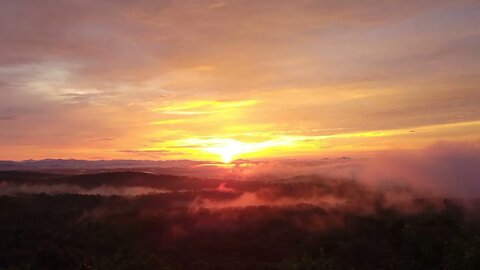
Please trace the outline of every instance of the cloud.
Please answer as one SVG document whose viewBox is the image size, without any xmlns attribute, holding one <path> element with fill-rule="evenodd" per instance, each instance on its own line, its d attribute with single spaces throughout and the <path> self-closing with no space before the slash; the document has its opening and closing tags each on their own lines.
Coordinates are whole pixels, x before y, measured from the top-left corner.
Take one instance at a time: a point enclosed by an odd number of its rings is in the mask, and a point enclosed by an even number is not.
<svg viewBox="0 0 480 270">
<path fill-rule="evenodd" d="M 440 142 L 422 150 L 412 151 L 388 151 L 380 155 L 368 164 L 366 170 L 361 173 L 360 178 L 367 182 L 371 181 L 380 186 L 395 184 L 400 185 L 404 185 L 419 190 L 424 190 L 440 196 L 449 196 L 465 198 L 475 198 L 480 196 L 480 145 L 478 142 L 468 143 Z"/>
<path fill-rule="evenodd" d="M 312 175 L 331 179 L 349 179 L 381 190 L 385 189 L 406 188 L 420 193 L 424 192 L 425 196 L 442 196 L 464 198 L 480 197 L 480 145 L 478 141 L 468 142 L 441 141 L 422 149 L 412 150 L 388 150 L 377 153 L 374 157 L 356 159 L 292 160 L 257 162 L 252 163 L 240 161 L 238 165 L 230 171 L 232 177 L 243 179 L 285 179 Z"/>
<path fill-rule="evenodd" d="M 147 187 L 119 187 L 103 185 L 91 188 L 88 189 L 77 185 L 65 184 L 53 184 L 49 185 L 45 184 L 17 184 L 10 182 L 0 182 L 1 191 L 0 192 L 1 195 L 35 194 L 45 193 L 46 194 L 71 194 L 92 195 L 111 196 L 115 195 L 120 196 L 135 196 L 148 194 L 165 193 L 170 191 L 162 189 L 158 189 Z"/>
<path fill-rule="evenodd" d="M 197 101 L 192 101 L 176 103 L 165 106 L 164 107 L 156 108 L 152 111 L 161 112 L 167 114 L 190 115 L 196 115 L 218 113 L 233 113 L 229 110 L 236 108 L 252 106 L 259 102 L 255 100 L 224 101 L 212 100 L 201 100 Z"/>
<path fill-rule="evenodd" d="M 235 189 L 228 187 L 227 188 L 227 183 L 223 183 L 219 185 L 216 189 L 216 191 L 223 192 L 235 192 Z"/>
<path fill-rule="evenodd" d="M 476 88 L 479 82 L 478 39 L 479 6 L 471 1 L 321 1 L 163 1 L 65 1 L 47 0 L 40 3 L 28 1 L 3 1 L 0 5 L 0 83 L 2 115 L 21 115 L 7 131 L 0 132 L 0 140 L 7 145 L 21 145 L 25 151 L 2 149 L 4 158 L 27 159 L 32 147 L 44 156 L 67 157 L 70 148 L 78 158 L 94 156 L 106 151 L 113 157 L 126 157 L 128 153 L 91 146 L 87 138 L 102 136 L 118 138 L 119 149 L 135 149 L 152 139 L 165 141 L 235 133 L 325 129 L 332 130 L 345 129 L 353 132 L 412 127 L 478 120 L 479 93 Z M 183 122 L 166 122 L 177 118 L 189 119 Z M 440 134 L 431 134 L 430 141 L 440 138 Z M 152 112 L 151 108 L 161 108 L 162 114 Z M 164 123 L 175 123 L 174 127 L 163 128 Z M 466 130 L 470 138 L 476 131 Z M 242 110 L 232 115 L 229 110 Z"/>
<path fill-rule="evenodd" d="M 16 117 L 12 115 L 7 115 L 3 116 L 0 116 L 0 121 L 4 121 L 11 120 L 15 119 Z"/>
<path fill-rule="evenodd" d="M 171 153 L 170 152 L 169 150 L 163 150 L 159 149 L 153 150 L 145 149 L 147 150 L 137 149 L 121 149 L 123 150 L 118 150 L 118 152 L 130 154 L 134 154 L 139 156 L 143 156 L 157 158 L 161 158 L 167 154 Z"/>
<path fill-rule="evenodd" d="M 90 139 L 90 141 L 96 142 L 111 141 L 115 140 L 115 138 L 111 137 L 105 137 L 103 138 L 98 138 Z"/>
</svg>

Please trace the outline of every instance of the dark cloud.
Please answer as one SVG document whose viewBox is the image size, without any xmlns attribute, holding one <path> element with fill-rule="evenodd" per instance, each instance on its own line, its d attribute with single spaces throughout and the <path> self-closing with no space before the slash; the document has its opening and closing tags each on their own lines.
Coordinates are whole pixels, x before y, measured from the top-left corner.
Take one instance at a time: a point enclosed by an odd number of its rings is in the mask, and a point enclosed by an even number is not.
<svg viewBox="0 0 480 270">
<path fill-rule="evenodd" d="M 107 141 L 113 141 L 116 139 L 112 137 L 106 137 L 104 138 L 98 138 L 90 139 L 90 141 L 98 142 Z"/>
<path fill-rule="evenodd" d="M 8 120 L 12 120 L 16 118 L 16 116 L 10 115 L 6 115 L 4 116 L 0 115 L 0 120 L 4 120 L 4 121 Z"/>
</svg>

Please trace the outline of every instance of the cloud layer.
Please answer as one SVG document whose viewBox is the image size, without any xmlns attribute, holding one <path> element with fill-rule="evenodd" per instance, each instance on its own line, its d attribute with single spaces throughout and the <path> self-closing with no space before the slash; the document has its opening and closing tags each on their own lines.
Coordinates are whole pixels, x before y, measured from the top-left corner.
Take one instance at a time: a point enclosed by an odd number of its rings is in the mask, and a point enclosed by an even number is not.
<svg viewBox="0 0 480 270">
<path fill-rule="evenodd" d="M 476 1 L 368 1 L 360 3 L 356 1 L 186 1 L 63 1 L 51 0 L 36 2 L 19 0 L 2 2 L 0 8 L 0 159 L 15 159 L 55 157 L 96 158 L 184 158 L 213 159 L 201 152 L 181 151 L 172 146 L 180 140 L 195 138 L 230 138 L 243 142 L 269 142 L 281 139 L 302 140 L 296 151 L 282 149 L 282 155 L 303 155 L 318 151 L 339 152 L 354 149 L 368 151 L 389 148 L 393 145 L 420 147 L 440 138 L 471 139 L 479 132 L 478 54 L 480 6 Z M 393 130 L 414 128 L 417 133 L 383 137 L 375 141 L 368 139 L 322 140 L 319 136 Z M 476 123 L 467 127 L 455 124 Z M 427 131 L 422 133 L 422 127 L 432 127 Z M 275 156 L 270 151 L 262 156 Z"/>
</svg>

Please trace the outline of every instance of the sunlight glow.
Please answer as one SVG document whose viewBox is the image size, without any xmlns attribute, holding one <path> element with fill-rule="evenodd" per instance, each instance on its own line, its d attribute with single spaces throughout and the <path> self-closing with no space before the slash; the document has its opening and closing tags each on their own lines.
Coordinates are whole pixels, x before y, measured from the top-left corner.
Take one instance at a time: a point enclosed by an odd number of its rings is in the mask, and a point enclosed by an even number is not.
<svg viewBox="0 0 480 270">
<path fill-rule="evenodd" d="M 440 132 L 463 138 L 468 138 L 461 131 L 468 131 L 474 133 L 480 131 L 480 121 L 465 122 L 411 127 L 403 129 L 376 130 L 325 135 L 285 135 L 274 132 L 227 133 L 214 136 L 189 137 L 181 139 L 158 141 L 147 147 L 129 149 L 124 153 L 133 153 L 151 158 L 188 159 L 221 162 L 227 165 L 236 159 L 252 159 L 278 157 L 280 154 L 287 157 L 301 157 L 321 153 L 326 156 L 338 153 L 352 153 L 361 151 L 365 152 L 388 149 L 389 143 L 393 141 L 405 148 L 418 148 L 426 144 L 427 140 L 423 141 L 424 136 Z M 159 125 L 183 123 L 185 119 L 158 121 Z M 168 136 L 177 136 L 184 135 L 173 129 Z M 371 146 L 372 139 L 376 145 Z M 162 134 L 165 135 L 166 131 L 162 129 Z"/>
<path fill-rule="evenodd" d="M 180 141 L 177 141 L 176 145 L 180 145 L 187 146 L 191 149 L 197 149 L 200 153 L 206 153 L 213 154 L 219 157 L 223 163 L 230 163 L 234 158 L 247 153 L 251 154 L 265 152 L 267 148 L 271 148 L 279 146 L 283 146 L 292 143 L 287 140 L 271 140 L 260 142 L 244 142 L 229 138 L 210 138 L 208 139 L 188 139 Z M 209 158 L 204 157 L 205 160 Z M 200 156 L 205 156 L 204 154 Z"/>
<path fill-rule="evenodd" d="M 226 142 L 222 145 L 211 147 L 205 148 L 206 151 L 212 153 L 219 155 L 224 163 L 229 163 L 232 161 L 233 157 L 239 154 L 246 152 L 248 152 L 249 149 L 245 145 L 240 142 L 239 142 L 232 140 L 233 141 L 228 141 Z"/>
</svg>

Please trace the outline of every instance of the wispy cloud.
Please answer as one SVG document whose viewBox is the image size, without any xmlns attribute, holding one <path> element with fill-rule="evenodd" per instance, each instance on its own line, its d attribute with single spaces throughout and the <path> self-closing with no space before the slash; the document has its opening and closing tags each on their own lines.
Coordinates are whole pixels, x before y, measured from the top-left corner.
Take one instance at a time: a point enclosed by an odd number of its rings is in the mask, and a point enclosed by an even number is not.
<svg viewBox="0 0 480 270">
<path fill-rule="evenodd" d="M 112 137 L 105 137 L 103 138 L 94 138 L 89 140 L 89 141 L 96 142 L 112 141 L 113 141 L 116 139 Z"/>
<path fill-rule="evenodd" d="M 3 115 L 5 116 L 0 115 L 0 120 L 5 120 L 3 121 L 12 120 L 16 118 L 16 117 L 12 115 Z"/>
<path fill-rule="evenodd" d="M 211 100 L 199 100 L 197 101 L 192 101 L 180 102 L 172 104 L 163 107 L 152 109 L 156 112 L 160 112 L 168 114 L 191 115 L 204 114 L 219 113 L 225 110 L 235 108 L 245 107 L 252 106 L 258 103 L 258 101 L 254 100 L 225 101 Z"/>
</svg>

